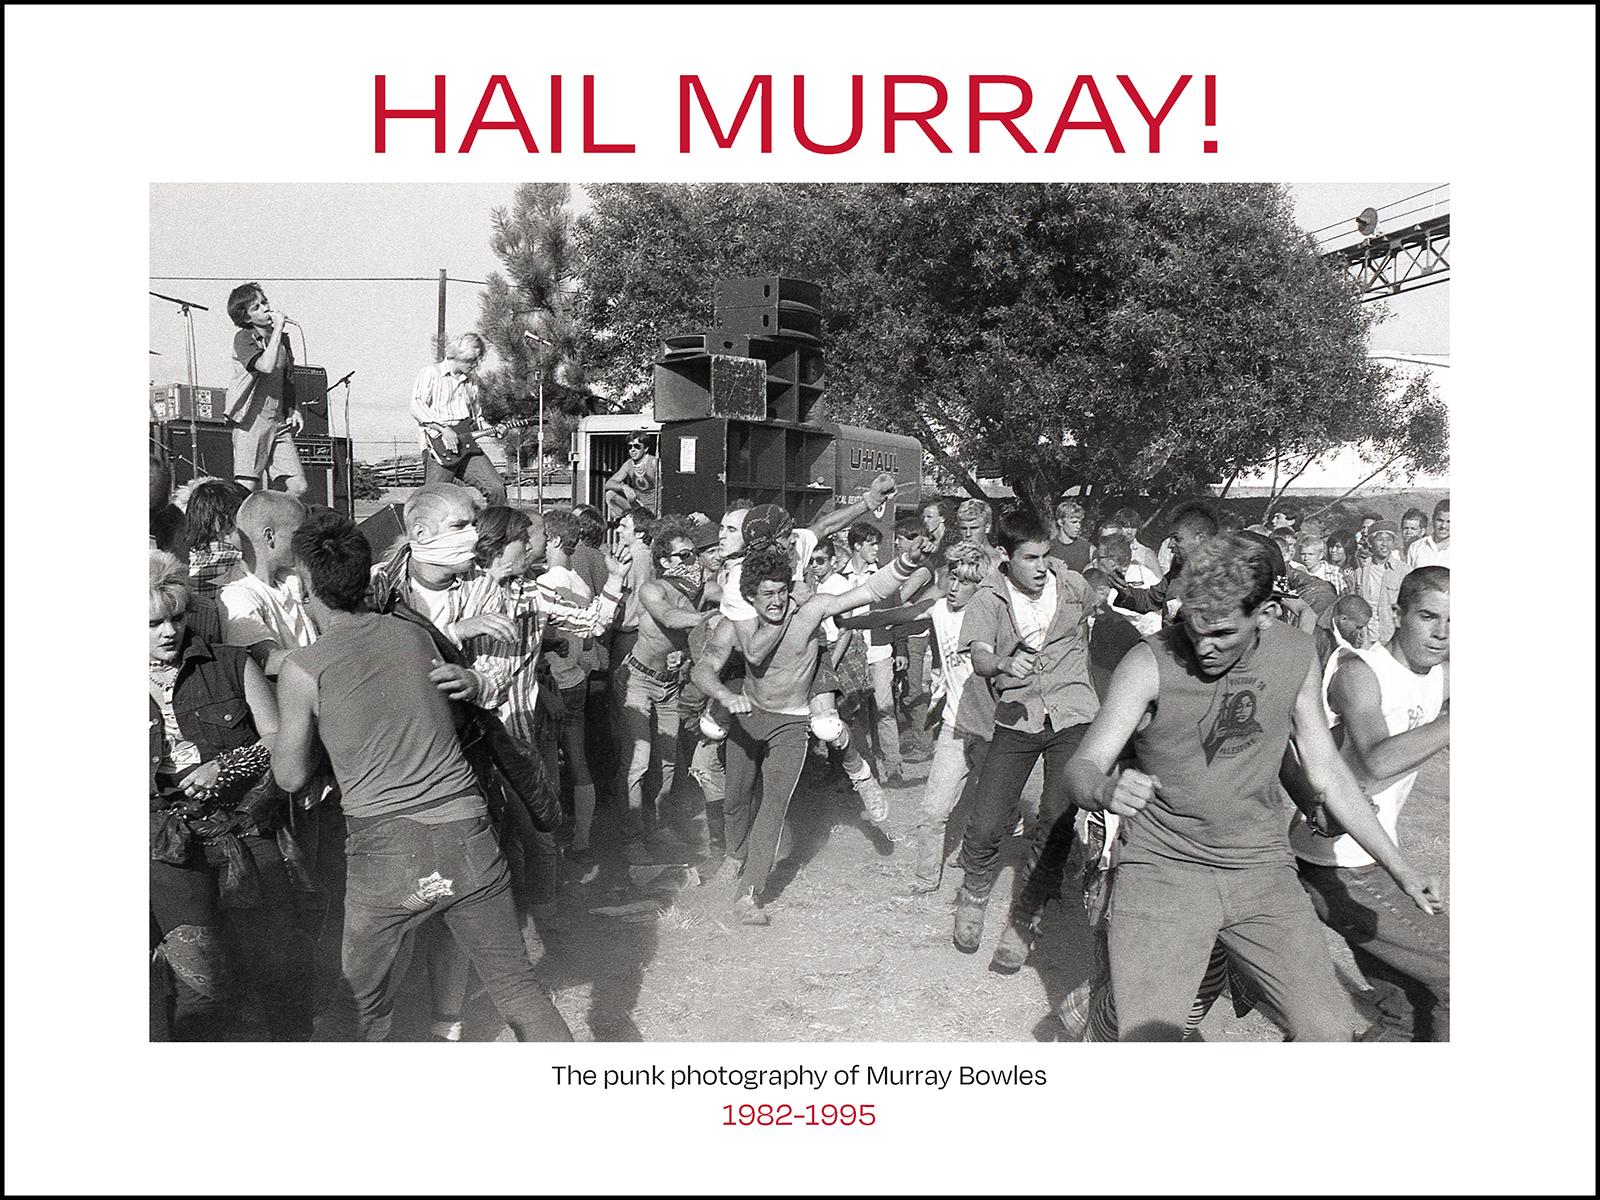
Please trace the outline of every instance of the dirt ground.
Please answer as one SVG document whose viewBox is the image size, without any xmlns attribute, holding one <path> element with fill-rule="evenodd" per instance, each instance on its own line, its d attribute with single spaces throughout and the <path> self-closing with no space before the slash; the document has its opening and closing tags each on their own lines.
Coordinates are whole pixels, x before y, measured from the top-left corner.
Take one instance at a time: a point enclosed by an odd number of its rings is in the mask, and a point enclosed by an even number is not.
<svg viewBox="0 0 1600 1200">
<path fill-rule="evenodd" d="M 909 894 L 915 815 L 927 764 L 908 764 L 908 786 L 890 790 L 891 813 L 886 836 L 865 821 L 857 798 L 838 774 L 813 757 L 790 810 L 794 844 L 769 885 L 769 927 L 745 927 L 731 917 L 732 888 L 705 881 L 684 869 L 627 868 L 611 862 L 585 881 L 569 870 L 560 898 L 559 930 L 544 930 L 547 950 L 538 970 L 579 1041 L 794 1042 L 1009 1042 L 1057 1039 L 1054 1005 L 1089 974 L 1091 947 L 1080 896 L 1049 904 L 1035 949 L 1020 973 L 1004 977 L 987 969 L 1025 844 L 1011 837 L 978 955 L 962 955 L 951 944 L 952 906 L 960 871 L 947 870 L 939 892 L 918 898 Z M 1426 763 L 1400 825 L 1402 840 L 1420 868 L 1448 877 L 1448 754 Z M 1258 1012 L 1236 1017 L 1225 997 L 1202 1023 L 1198 1038 L 1207 1041 L 1278 1041 L 1281 1032 Z M 420 1040 L 427 1030 L 426 984 L 415 969 L 396 1013 L 395 1038 Z M 510 1035 L 475 982 L 466 1018 L 465 1040 L 509 1040 Z M 1370 1020 L 1364 985 L 1342 940 L 1329 934 L 1337 972 L 1359 1014 Z M 691 781 L 674 793 L 684 806 L 697 804 L 698 790 Z M 1041 772 L 1036 771 L 1024 796 L 1036 806 Z M 604 849 L 609 823 L 602 813 L 595 844 Z M 639 910 L 612 917 L 591 911 L 607 907 Z"/>
<path fill-rule="evenodd" d="M 1009 839 L 979 953 L 964 956 L 951 945 L 952 905 L 961 872 L 948 868 L 938 892 L 925 896 L 910 895 L 916 814 L 928 763 L 907 763 L 907 786 L 889 790 L 891 815 L 884 832 L 866 822 L 858 799 L 836 770 L 811 757 L 789 812 L 794 844 L 768 886 L 770 927 L 743 927 L 729 915 L 734 892 L 691 873 L 705 839 L 699 789 L 681 776 L 671 808 L 696 814 L 680 823 L 685 838 L 676 868 L 627 868 L 614 859 L 584 873 L 563 862 L 558 918 L 540 930 L 546 951 L 537 969 L 578 1041 L 793 1042 L 1007 1042 L 1055 1038 L 1060 1030 L 1052 1008 L 1090 972 L 1091 944 L 1080 896 L 1049 904 L 1035 948 L 1022 971 L 1008 977 L 987 970 L 1025 845 L 1020 836 Z M 1448 751 L 1425 764 L 1400 824 L 1402 842 L 1420 869 L 1448 878 Z M 1237 1018 L 1225 997 L 1215 1005 L 1197 1035 L 1205 1041 L 1277 1041 L 1283 1035 L 1256 1011 Z M 425 1039 L 429 1014 L 426 975 L 417 965 L 408 977 L 395 1013 L 394 1040 Z M 466 1015 L 465 1040 L 510 1040 L 510 1035 L 474 978 Z M 1344 941 L 1329 933 L 1337 974 L 1364 1022 L 1372 1018 L 1363 983 Z M 613 850 L 619 798 L 603 791 L 594 836 L 598 851 Z M 600 745 L 591 756 L 598 772 L 623 754 Z M 1024 804 L 1037 805 L 1042 767 L 1025 788 Z M 628 910 L 619 916 L 594 913 L 603 908 Z"/>
</svg>

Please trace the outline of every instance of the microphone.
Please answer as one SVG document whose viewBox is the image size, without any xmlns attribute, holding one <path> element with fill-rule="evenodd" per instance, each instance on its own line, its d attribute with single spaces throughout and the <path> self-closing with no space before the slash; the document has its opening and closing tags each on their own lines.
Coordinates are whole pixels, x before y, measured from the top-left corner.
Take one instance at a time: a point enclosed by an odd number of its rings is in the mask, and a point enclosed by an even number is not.
<svg viewBox="0 0 1600 1200">
<path fill-rule="evenodd" d="M 342 378 L 330 385 L 330 389 L 336 387 L 340 386 L 348 382 L 350 378 L 354 375 L 355 371 L 351 370 Z"/>
</svg>

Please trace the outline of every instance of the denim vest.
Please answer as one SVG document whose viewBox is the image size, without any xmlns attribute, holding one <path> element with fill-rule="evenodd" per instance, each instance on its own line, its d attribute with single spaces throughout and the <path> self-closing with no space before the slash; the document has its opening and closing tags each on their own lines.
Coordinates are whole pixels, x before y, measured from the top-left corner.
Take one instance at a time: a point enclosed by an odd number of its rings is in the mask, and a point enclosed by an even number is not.
<svg viewBox="0 0 1600 1200">
<path fill-rule="evenodd" d="M 203 763 L 229 750 L 252 744 L 260 740 L 244 692 L 244 674 L 248 651 L 239 647 L 214 645 L 190 632 L 184 637 L 172 703 L 180 734 L 197 746 Z M 160 706 L 152 696 L 150 702 L 150 790 L 153 798 L 155 790 L 155 773 L 161 757 L 164 732 Z"/>
</svg>

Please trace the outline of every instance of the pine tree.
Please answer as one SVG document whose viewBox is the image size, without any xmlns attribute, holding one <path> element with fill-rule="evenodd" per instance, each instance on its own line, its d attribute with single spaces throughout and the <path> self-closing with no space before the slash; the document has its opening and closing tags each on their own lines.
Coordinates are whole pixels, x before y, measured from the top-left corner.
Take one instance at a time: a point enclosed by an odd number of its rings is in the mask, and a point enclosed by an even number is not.
<svg viewBox="0 0 1600 1200">
<path fill-rule="evenodd" d="M 507 273 L 491 272 L 480 305 L 479 329 L 494 349 L 500 367 L 485 375 L 485 417 L 518 423 L 505 434 L 508 457 L 520 465 L 528 454 L 537 454 L 540 382 L 544 392 L 546 455 L 561 460 L 579 418 L 593 411 L 599 399 L 590 393 L 584 362 L 591 335 L 576 317 L 580 287 L 571 254 L 570 187 L 563 183 L 524 183 L 517 187 L 511 208 L 497 207 L 491 212 L 491 245 Z"/>
</svg>

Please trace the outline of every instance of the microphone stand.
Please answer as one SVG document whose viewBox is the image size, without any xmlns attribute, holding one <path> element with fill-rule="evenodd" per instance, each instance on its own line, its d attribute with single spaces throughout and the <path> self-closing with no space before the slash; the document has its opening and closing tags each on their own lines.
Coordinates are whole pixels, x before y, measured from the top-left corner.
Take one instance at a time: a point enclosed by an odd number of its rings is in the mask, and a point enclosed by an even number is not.
<svg viewBox="0 0 1600 1200">
<path fill-rule="evenodd" d="M 186 326 L 186 361 L 189 385 L 192 389 L 196 384 L 196 349 L 192 309 L 198 308 L 202 311 L 210 311 L 208 306 L 150 291 L 150 295 L 178 305 Z M 196 408 L 193 395 L 190 401 L 190 448 L 194 456 L 193 465 L 196 477 L 202 473 L 201 453 L 198 441 L 198 429 L 195 414 Z"/>
<path fill-rule="evenodd" d="M 541 359 L 538 366 L 538 418 L 539 424 L 537 445 L 538 453 L 538 463 L 537 504 L 540 512 L 544 512 L 544 475 L 545 469 L 544 412 L 544 363 Z M 554 350 L 553 344 L 529 331 L 524 331 L 523 336 L 528 340 L 543 346 L 548 350 Z"/>
<path fill-rule="evenodd" d="M 347 496 L 351 511 L 345 514 L 353 519 L 354 486 L 355 488 L 353 453 L 354 441 L 351 433 L 349 412 L 350 400 L 350 380 L 356 371 L 352 370 L 331 386 L 336 388 L 342 385 L 344 389 L 343 413 L 346 430 L 346 460 Z"/>
</svg>

